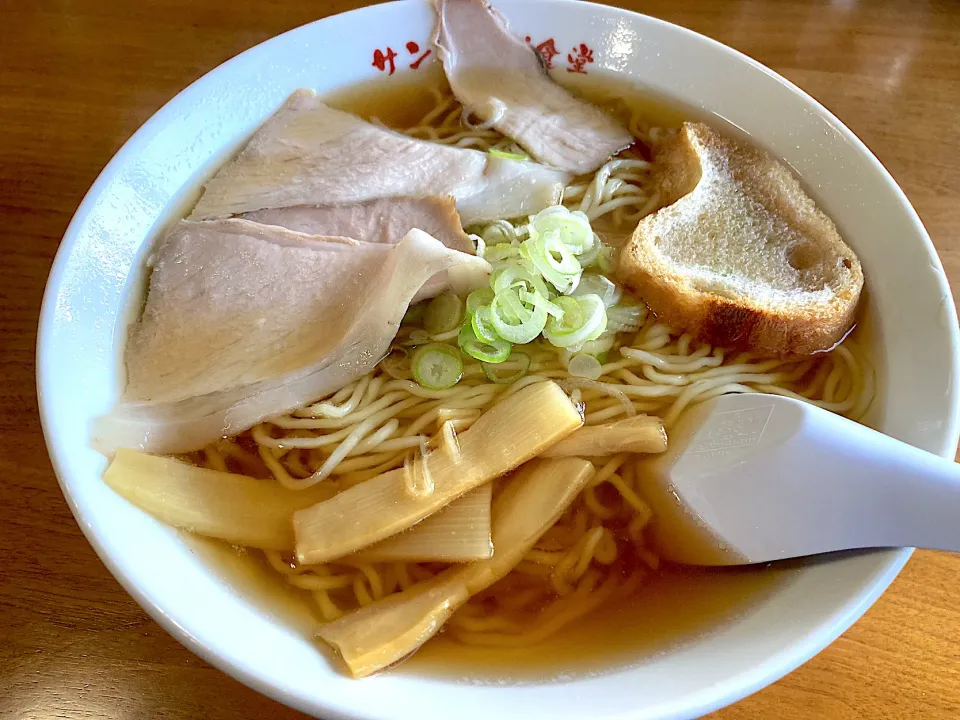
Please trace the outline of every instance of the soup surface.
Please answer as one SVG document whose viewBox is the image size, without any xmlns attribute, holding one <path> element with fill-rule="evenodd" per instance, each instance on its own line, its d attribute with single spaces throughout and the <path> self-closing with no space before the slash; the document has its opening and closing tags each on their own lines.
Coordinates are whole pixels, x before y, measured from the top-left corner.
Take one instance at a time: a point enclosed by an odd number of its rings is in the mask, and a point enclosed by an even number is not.
<svg viewBox="0 0 960 720">
<path fill-rule="evenodd" d="M 751 568 L 707 569 L 664 567 L 652 574 L 635 593 L 587 615 L 542 642 L 530 646 L 503 648 L 464 645 L 441 632 L 405 661 L 384 672 L 427 675 L 470 684 L 534 684 L 606 673 L 641 663 L 655 655 L 696 640 L 757 606 L 796 576 L 803 566 L 798 562 Z M 181 536 L 211 570 L 253 606 L 311 640 L 319 614 L 311 594 L 286 584 L 259 553 L 183 532 Z M 333 652 L 321 642 L 315 641 L 319 650 L 334 663 Z"/>
<path fill-rule="evenodd" d="M 559 524 L 583 535 L 577 512 L 586 526 L 604 528 L 583 573 L 595 572 L 596 578 L 576 605 L 560 608 L 543 576 L 531 578 L 515 571 L 466 605 L 440 634 L 392 672 L 439 675 L 466 682 L 533 682 L 610 671 L 707 634 L 730 618 L 749 610 L 797 574 L 799 565 L 745 569 L 695 570 L 660 566 L 655 556 L 631 535 L 631 513 L 617 489 L 604 485 L 576 504 Z M 316 625 L 354 607 L 374 591 L 376 580 L 359 569 L 323 569 L 318 575 L 348 578 L 319 592 L 291 585 L 288 559 L 275 554 L 270 561 L 260 551 L 232 548 L 223 543 L 189 536 L 199 555 L 251 602 L 310 637 Z M 453 101 L 438 65 L 418 72 L 375 81 L 333 93 L 325 99 L 334 106 L 399 130 L 437 133 L 441 138 L 462 131 L 467 144 L 478 138 L 476 147 L 513 149 L 492 131 L 471 132 L 459 124 L 459 106 Z M 747 364 L 756 375 L 736 380 L 762 392 L 779 385 L 860 419 L 872 392 L 854 369 L 863 367 L 868 340 L 858 328 L 839 350 L 810 359 L 779 361 L 729 354 L 723 365 Z M 556 77 L 569 88 L 621 118 L 639 138 L 651 139 L 686 120 L 707 120 L 696 112 L 594 71 L 588 77 Z M 625 241 L 641 215 L 656 210 L 656 200 L 641 194 L 646 181 L 628 168 L 620 171 L 623 182 L 598 204 L 623 198 L 622 206 L 591 220 L 593 227 L 612 248 Z M 192 453 L 191 460 L 211 468 L 224 461 L 229 470 L 268 477 L 269 468 L 244 465 L 243 456 L 258 462 L 257 436 L 249 433 L 209 452 Z M 650 318 L 632 341 L 635 347 L 664 347 L 683 355 L 698 356 L 697 342 L 661 327 Z M 665 416 L 669 424 L 683 408 L 670 400 L 640 404 L 640 411 Z M 617 400 L 591 396 L 583 389 L 587 412 L 616 414 Z M 525 633 L 517 628 L 538 613 L 564 618 L 553 625 L 537 619 L 544 632 Z M 304 454 L 284 464 L 284 472 L 316 472 Z M 439 571 L 434 563 L 402 569 L 416 580 Z M 574 181 L 574 199 L 592 192 L 589 178 Z M 629 461 L 613 468 L 629 487 L 632 470 Z M 602 542 L 619 549 L 613 562 L 603 562 Z M 631 150 L 630 158 L 641 159 L 650 149 L 642 145 Z M 561 538 L 558 547 L 541 552 L 549 573 L 548 553 L 564 550 Z M 527 574 L 536 576 L 536 559 L 527 559 Z M 393 570 L 373 568 L 381 581 Z M 667 333 L 658 346 L 657 335 Z"/>
</svg>

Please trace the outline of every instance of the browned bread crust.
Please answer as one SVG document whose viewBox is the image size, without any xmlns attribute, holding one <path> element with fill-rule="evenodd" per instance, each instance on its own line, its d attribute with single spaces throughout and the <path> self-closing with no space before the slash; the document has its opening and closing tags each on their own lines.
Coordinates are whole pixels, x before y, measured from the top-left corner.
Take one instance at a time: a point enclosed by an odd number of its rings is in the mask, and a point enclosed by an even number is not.
<svg viewBox="0 0 960 720">
<path fill-rule="evenodd" d="M 770 355 L 805 355 L 831 348 L 844 337 L 853 324 L 864 279 L 858 258 L 841 238 L 833 222 L 808 197 L 789 170 L 766 153 L 725 136 L 704 124 L 686 123 L 677 135 L 665 141 L 655 157 L 662 208 L 642 220 L 620 256 L 619 279 L 644 299 L 659 318 L 714 345 L 743 348 Z"/>
</svg>

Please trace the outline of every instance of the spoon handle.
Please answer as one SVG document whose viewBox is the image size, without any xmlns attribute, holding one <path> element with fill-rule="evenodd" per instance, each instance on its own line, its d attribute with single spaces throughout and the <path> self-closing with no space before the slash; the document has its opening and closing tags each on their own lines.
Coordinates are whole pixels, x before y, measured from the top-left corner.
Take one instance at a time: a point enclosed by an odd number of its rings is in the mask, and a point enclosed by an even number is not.
<svg viewBox="0 0 960 720">
<path fill-rule="evenodd" d="M 864 547 L 919 547 L 960 552 L 960 465 L 923 451 L 866 427 L 814 407 L 806 406 L 804 421 L 791 445 L 797 463 L 805 458 L 815 458 L 816 485 L 828 494 L 829 501 L 822 504 L 819 525 L 830 525 L 839 538 L 847 538 L 834 549 Z"/>
<path fill-rule="evenodd" d="M 649 474 L 654 489 L 664 486 L 669 492 L 647 492 L 660 503 L 655 510 L 665 517 L 671 512 L 670 498 L 676 499 L 672 522 L 658 523 L 658 542 L 669 560 L 699 564 L 748 564 L 857 548 L 914 547 L 960 551 L 960 466 L 812 405 L 783 397 L 738 395 L 719 398 L 694 410 L 671 433 L 671 447 Z M 683 539 L 689 526 L 707 529 L 720 551 L 719 557 L 706 556 L 700 530 L 693 532 L 694 543 Z M 669 470 L 655 470 L 659 462 Z"/>
</svg>

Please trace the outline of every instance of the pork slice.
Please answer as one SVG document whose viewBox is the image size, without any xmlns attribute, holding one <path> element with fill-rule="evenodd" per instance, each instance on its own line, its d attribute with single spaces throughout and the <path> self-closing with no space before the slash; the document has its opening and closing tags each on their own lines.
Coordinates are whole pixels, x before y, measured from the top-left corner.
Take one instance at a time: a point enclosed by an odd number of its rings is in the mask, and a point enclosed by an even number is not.
<svg viewBox="0 0 960 720">
<path fill-rule="evenodd" d="M 447 247 L 475 255 L 474 244 L 463 230 L 452 198 L 427 197 L 423 198 L 387 198 L 347 205 L 317 206 L 304 205 L 255 211 L 238 216 L 256 222 L 274 225 L 309 234 L 344 236 L 366 242 L 395 244 L 412 229 L 420 229 L 444 243 Z M 417 302 L 434 297 L 452 286 L 448 271 L 442 271 L 425 282 L 411 302 Z"/>
<path fill-rule="evenodd" d="M 387 197 L 453 196 L 464 225 L 496 219 L 527 216 L 559 201 L 570 174 L 535 163 L 493 156 L 489 154 L 411 138 L 326 106 L 311 90 L 298 90 L 256 133 L 244 149 L 209 180 L 190 218 L 194 220 L 223 218 L 257 210 L 304 205 L 327 205 L 364 202 Z"/>
<path fill-rule="evenodd" d="M 464 231 L 453 199 L 449 197 L 400 197 L 378 199 L 361 203 L 320 206 L 308 205 L 266 209 L 244 213 L 240 217 L 256 222 L 280 226 L 292 230 L 310 234 L 342 236 L 366 242 L 394 244 L 404 237 L 411 229 L 419 229 L 439 240 L 447 247 L 474 255 L 475 250 L 472 242 Z"/>
<path fill-rule="evenodd" d="M 243 220 L 234 219 L 208 222 L 180 221 L 163 237 L 156 249 L 143 313 L 131 331 L 125 354 L 127 385 L 120 403 L 109 415 L 99 419 L 94 430 L 94 445 L 108 453 L 122 446 L 160 454 L 195 451 L 222 436 L 236 434 L 269 417 L 300 406 L 337 389 L 370 371 L 387 351 L 411 299 L 428 279 L 443 271 L 465 282 L 461 291 L 483 282 L 489 266 L 482 259 L 448 248 L 422 231 L 412 230 L 395 245 L 364 243 L 344 238 L 314 236 Z"/>
<path fill-rule="evenodd" d="M 549 77 L 538 54 L 531 46 L 512 34 L 505 19 L 484 0 L 436 0 L 438 19 L 434 40 L 446 74 L 455 95 L 465 107 L 519 144 L 541 163 L 579 175 L 593 172 L 612 156 L 632 143 L 633 138 L 626 128 L 596 106 L 575 97 Z"/>
</svg>

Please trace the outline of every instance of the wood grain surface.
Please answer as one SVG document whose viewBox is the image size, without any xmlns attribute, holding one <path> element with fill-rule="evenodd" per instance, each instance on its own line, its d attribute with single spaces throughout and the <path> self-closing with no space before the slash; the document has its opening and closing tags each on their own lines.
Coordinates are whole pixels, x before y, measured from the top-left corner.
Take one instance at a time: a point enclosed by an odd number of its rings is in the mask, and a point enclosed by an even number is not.
<svg viewBox="0 0 960 720">
<path fill-rule="evenodd" d="M 240 51 L 290 28 L 364 3 L 348 0 L 143 0 L 0 0 L 0 717 L 30 720 L 52 718 L 302 718 L 243 686 L 191 654 L 150 620 L 107 572 L 81 534 L 59 490 L 46 454 L 37 413 L 34 378 L 35 331 L 44 283 L 59 241 L 75 208 L 99 171 L 132 132 L 184 86 Z M 906 191 L 932 235 L 956 292 L 960 277 L 960 3 L 943 0 L 736 0 L 620 0 L 619 4 L 684 25 L 733 46 L 777 70 L 823 102 L 871 147 Z M 841 639 L 787 678 L 714 716 L 723 720 L 867 719 L 944 720 L 960 717 L 960 556 L 918 552 L 888 593 Z"/>
</svg>

